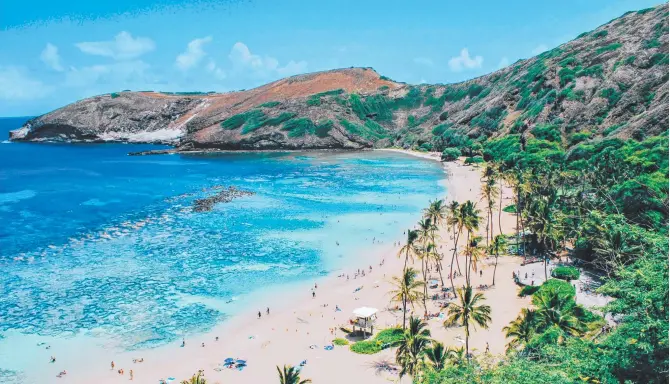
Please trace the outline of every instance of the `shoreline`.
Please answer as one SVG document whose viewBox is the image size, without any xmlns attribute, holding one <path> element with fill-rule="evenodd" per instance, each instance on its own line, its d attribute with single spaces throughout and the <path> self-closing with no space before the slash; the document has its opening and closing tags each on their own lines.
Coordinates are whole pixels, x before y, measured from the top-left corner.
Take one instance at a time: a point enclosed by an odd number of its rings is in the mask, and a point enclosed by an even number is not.
<svg viewBox="0 0 670 384">
<path fill-rule="evenodd" d="M 345 336 L 338 330 L 332 333 L 329 329 L 346 324 L 354 307 L 373 306 L 380 309 L 378 324 L 381 328 L 396 325 L 403 320 L 400 313 L 386 310 L 389 305 L 388 294 L 390 276 L 398 274 L 402 267 L 402 260 L 395 256 L 398 248 L 387 243 L 361 249 L 360 265 L 354 265 L 353 261 L 309 283 L 304 281 L 261 289 L 244 297 L 244 302 L 234 304 L 246 307 L 204 333 L 193 336 L 185 336 L 186 346 L 182 348 L 176 343 L 145 350 L 119 352 L 102 340 L 96 340 L 96 346 L 80 346 L 76 361 L 68 361 L 67 357 L 48 367 L 45 377 L 52 378 L 63 368 L 68 369 L 67 381 L 77 383 L 115 383 L 128 380 L 128 371 L 134 369 L 134 382 L 155 383 L 162 378 L 174 377 L 179 381 L 187 378 L 200 369 L 204 370 L 209 381 L 214 383 L 271 382 L 276 381 L 276 365 L 290 364 L 297 365 L 306 358 L 309 362 L 303 369 L 303 378 L 311 378 L 316 382 L 338 382 L 356 376 L 366 383 L 381 383 L 389 381 L 389 374 L 376 375 L 370 365 L 380 359 L 394 360 L 391 351 L 386 350 L 374 355 L 359 355 L 349 351 L 348 347 L 337 347 L 330 352 L 323 349 L 333 338 Z M 473 168 L 446 162 L 443 166 L 444 176 L 439 182 L 447 187 L 447 201 L 478 200 L 470 187 L 478 187 L 479 175 Z M 461 329 L 440 329 L 439 320 L 432 319 L 430 323 L 436 337 L 449 345 L 457 342 Z M 244 371 L 230 370 L 216 371 L 226 357 L 247 359 L 249 365 Z M 517 316 L 519 305 L 509 305 L 509 313 L 500 318 L 499 329 Z M 409 151 L 391 150 L 439 162 L 437 157 Z M 372 267 L 372 272 L 361 278 L 354 278 L 355 269 Z M 120 375 L 109 368 L 112 360 L 116 362 L 116 369 L 124 368 L 126 375 Z M 492 343 L 492 352 L 501 354 L 504 344 Z M 483 349 L 483 340 L 476 341 L 476 333 L 470 343 L 476 348 Z M 38 361 L 48 361 L 50 350 L 39 353 Z M 270 316 L 266 315 L 261 302 L 272 303 Z M 529 300 L 512 298 L 506 295 L 507 300 L 514 300 L 524 306 Z M 497 267 L 502 280 L 507 280 L 502 273 L 504 269 L 502 263 Z M 72 344 L 71 349 L 79 340 L 60 341 L 63 344 Z M 316 298 L 311 298 L 313 284 L 317 284 Z M 144 363 L 131 363 L 135 358 L 144 358 Z M 350 276 L 350 280 L 336 275 L 343 273 Z M 404 236 L 398 233 L 396 241 L 403 241 Z M 507 258 L 514 267 L 516 258 Z M 340 370 L 343 365 L 348 367 L 346 374 Z M 446 240 L 440 246 L 450 249 Z M 254 304 L 259 307 L 253 311 L 248 310 Z M 254 313 L 261 310 L 260 320 Z M 318 345 L 317 349 L 309 349 L 310 345 Z M 442 237 L 446 239 L 450 236 L 445 232 Z M 336 312 L 336 305 L 343 310 Z M 411 228 L 414 223 L 406 223 Z M 357 287 L 363 288 L 355 293 Z"/>
</svg>

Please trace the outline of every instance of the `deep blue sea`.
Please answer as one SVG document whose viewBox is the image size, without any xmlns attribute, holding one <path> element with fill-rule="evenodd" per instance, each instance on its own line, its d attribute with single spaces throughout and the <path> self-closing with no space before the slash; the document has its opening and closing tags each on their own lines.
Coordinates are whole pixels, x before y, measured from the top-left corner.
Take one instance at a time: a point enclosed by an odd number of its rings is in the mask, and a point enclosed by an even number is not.
<svg viewBox="0 0 670 384">
<path fill-rule="evenodd" d="M 185 333 L 205 332 L 232 312 L 232 301 L 261 289 L 312 280 L 339 269 L 375 239 L 384 242 L 398 239 L 409 220 L 415 220 L 429 200 L 447 193 L 438 181 L 444 177 L 439 164 L 395 153 L 377 152 L 347 153 L 244 153 L 209 155 L 126 156 L 128 152 L 158 147 L 145 145 L 101 144 L 37 144 L 4 142 L 0 144 L 0 336 L 6 332 L 68 337 L 80 334 L 113 335 L 128 349 L 147 348 L 173 341 Z M 255 195 L 216 205 L 213 211 L 196 213 L 191 208 L 194 199 L 209 196 L 216 185 L 231 186 L 255 192 Z M 0 119 L 0 141 L 6 139 L 8 130 L 19 127 L 25 118 Z"/>
</svg>

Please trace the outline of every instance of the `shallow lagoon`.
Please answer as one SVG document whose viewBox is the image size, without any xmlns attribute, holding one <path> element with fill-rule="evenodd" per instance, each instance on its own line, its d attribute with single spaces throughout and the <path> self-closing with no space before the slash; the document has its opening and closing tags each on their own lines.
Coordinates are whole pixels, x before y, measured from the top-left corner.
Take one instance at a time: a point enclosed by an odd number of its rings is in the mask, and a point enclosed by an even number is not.
<svg viewBox="0 0 670 384">
<path fill-rule="evenodd" d="M 130 157 L 125 154 L 148 147 L 133 145 L 42 145 L 13 143 L 0 145 L 0 259 L 1 269 L 0 332 L 62 337 L 82 336 L 112 338 L 124 349 L 139 349 L 161 345 L 186 335 L 206 331 L 242 307 L 233 303 L 260 289 L 314 279 L 339 269 L 373 242 L 391 242 L 399 237 L 407 223 L 415 220 L 430 199 L 445 195 L 440 164 L 394 153 L 378 152 L 241 153 L 213 155 L 181 155 Z M 214 185 L 233 186 L 256 193 L 216 207 L 212 212 L 194 213 L 191 208 L 194 199 L 209 196 Z M 12 369 L 11 357 L 0 352 L 0 369 Z M 7 350 L 7 340 L 0 339 L 0 350 Z"/>
</svg>

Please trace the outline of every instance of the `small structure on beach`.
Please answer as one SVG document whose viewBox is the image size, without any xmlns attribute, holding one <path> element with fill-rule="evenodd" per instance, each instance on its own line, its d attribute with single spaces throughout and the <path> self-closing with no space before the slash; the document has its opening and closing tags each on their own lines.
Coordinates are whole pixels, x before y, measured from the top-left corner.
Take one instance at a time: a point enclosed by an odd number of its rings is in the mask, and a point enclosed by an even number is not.
<svg viewBox="0 0 670 384">
<path fill-rule="evenodd" d="M 371 330 L 368 332 L 372 335 L 377 316 L 375 314 L 379 311 L 375 308 L 367 307 L 361 307 L 354 310 L 353 312 L 355 319 L 351 321 L 352 325 L 352 332 L 355 333 L 357 326 L 363 333 L 363 337 L 365 337 L 368 329 Z"/>
</svg>

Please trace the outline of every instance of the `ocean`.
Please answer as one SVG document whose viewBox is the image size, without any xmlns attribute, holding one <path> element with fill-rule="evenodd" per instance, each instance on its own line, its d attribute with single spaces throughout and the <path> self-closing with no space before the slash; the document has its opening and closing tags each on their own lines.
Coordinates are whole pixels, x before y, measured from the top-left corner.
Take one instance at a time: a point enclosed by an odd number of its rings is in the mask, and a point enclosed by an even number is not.
<svg viewBox="0 0 670 384">
<path fill-rule="evenodd" d="M 0 382 L 13 376 L 20 365 L 11 351 L 7 334 L 70 338 L 82 336 L 112 338 L 118 347 L 128 350 L 151 348 L 180 339 L 183 335 L 204 332 L 241 310 L 246 297 L 304 281 L 311 281 L 344 268 L 373 244 L 387 244 L 400 238 L 408 223 L 417 220 L 431 198 L 445 197 L 441 164 L 391 152 L 284 152 L 190 155 L 128 156 L 128 152 L 157 148 L 161 146 L 114 144 L 37 144 L 0 142 L 0 313 Z M 255 194 L 216 204 L 211 211 L 194 212 L 194 200 L 214 195 L 218 188 L 232 186 Z M 5 141 L 8 130 L 18 128 L 26 118 L 0 118 L 0 138 Z"/>
</svg>

